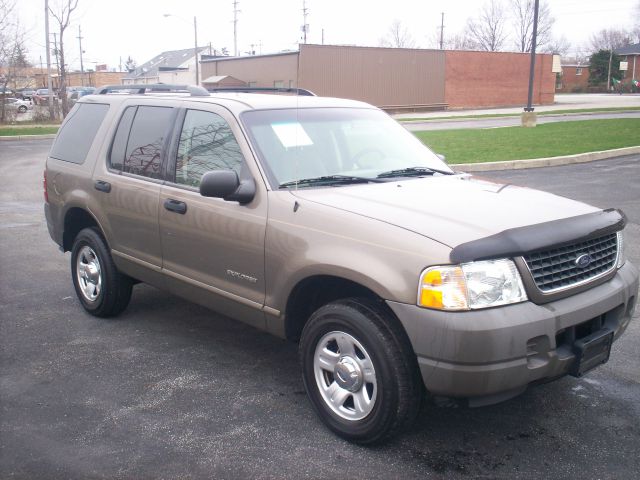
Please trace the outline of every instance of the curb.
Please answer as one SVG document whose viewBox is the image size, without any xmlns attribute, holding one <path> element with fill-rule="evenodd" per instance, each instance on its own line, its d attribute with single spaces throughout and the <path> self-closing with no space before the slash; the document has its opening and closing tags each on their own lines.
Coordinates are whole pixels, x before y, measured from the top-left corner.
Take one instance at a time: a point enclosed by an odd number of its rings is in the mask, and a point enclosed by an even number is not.
<svg viewBox="0 0 640 480">
<path fill-rule="evenodd" d="M 500 119 L 517 118 L 521 116 L 521 113 L 515 113 L 513 114 L 498 114 L 494 117 L 493 114 L 480 114 L 477 116 L 459 116 L 424 118 L 415 120 L 408 118 L 393 118 L 400 123 L 412 124 L 419 123 L 453 122 L 493 120 Z M 535 112 L 539 114 L 544 113 L 543 117 L 559 117 L 582 116 L 616 114 L 635 114 L 640 113 L 640 109 L 636 110 L 613 110 L 589 112 L 576 112 L 554 113 L 551 111 Z"/>
<path fill-rule="evenodd" d="M 24 135 L 4 136 L 0 136 L 0 141 L 26 140 L 52 139 L 56 138 L 56 134 L 44 134 L 42 135 Z"/>
<path fill-rule="evenodd" d="M 640 154 L 640 146 L 635 146 L 608 150 L 563 156 L 532 159 L 477 163 L 459 164 L 449 164 L 455 171 L 473 172 L 536 168 L 583 163 L 607 159 L 615 157 L 627 155 Z"/>
</svg>

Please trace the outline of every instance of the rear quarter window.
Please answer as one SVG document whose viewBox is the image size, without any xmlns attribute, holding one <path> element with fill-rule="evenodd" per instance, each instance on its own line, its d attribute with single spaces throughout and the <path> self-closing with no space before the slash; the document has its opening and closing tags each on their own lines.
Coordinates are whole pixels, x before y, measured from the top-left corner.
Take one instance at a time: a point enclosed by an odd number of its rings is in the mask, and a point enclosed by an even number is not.
<svg viewBox="0 0 640 480">
<path fill-rule="evenodd" d="M 60 130 L 51 151 L 49 156 L 56 159 L 78 164 L 83 164 L 96 135 L 109 109 L 109 104 L 94 104 L 84 103 L 82 104 L 76 104 L 69 114 L 67 120 Z"/>
</svg>

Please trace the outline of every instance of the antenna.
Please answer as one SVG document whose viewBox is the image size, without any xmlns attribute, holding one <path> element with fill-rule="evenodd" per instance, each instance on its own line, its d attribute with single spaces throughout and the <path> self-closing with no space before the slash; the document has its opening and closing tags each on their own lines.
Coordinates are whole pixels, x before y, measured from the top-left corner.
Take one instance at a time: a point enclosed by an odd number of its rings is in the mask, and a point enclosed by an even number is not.
<svg viewBox="0 0 640 480">
<path fill-rule="evenodd" d="M 440 49 L 443 50 L 443 41 L 444 23 L 444 12 L 441 12 L 441 24 L 440 31 L 441 29 L 440 36 Z"/>
<path fill-rule="evenodd" d="M 237 35 L 237 26 L 238 20 L 237 16 L 240 11 L 238 8 L 239 2 L 238 0 L 234 0 L 233 3 L 233 11 L 234 17 L 233 21 L 234 27 L 234 56 L 238 57 Z"/>
</svg>

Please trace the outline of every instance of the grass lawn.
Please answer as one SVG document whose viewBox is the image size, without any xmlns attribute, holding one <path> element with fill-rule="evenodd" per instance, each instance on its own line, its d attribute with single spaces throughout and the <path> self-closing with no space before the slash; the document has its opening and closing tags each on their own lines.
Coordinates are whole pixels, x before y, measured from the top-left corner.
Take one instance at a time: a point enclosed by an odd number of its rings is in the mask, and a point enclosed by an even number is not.
<svg viewBox="0 0 640 480">
<path fill-rule="evenodd" d="M 59 126 L 42 126 L 18 127 L 0 126 L 0 136 L 9 136 L 30 135 L 34 135 L 53 134 L 57 133 Z"/>
<path fill-rule="evenodd" d="M 606 108 L 601 108 L 569 109 L 536 112 L 538 116 L 558 115 L 569 114 L 594 113 L 610 112 L 610 113 L 630 111 L 640 111 L 640 107 L 612 107 Z M 396 119 L 399 121 L 405 123 L 444 120 L 469 119 L 495 118 L 506 117 L 519 117 L 522 113 L 505 113 L 503 114 L 488 114 L 470 115 L 450 116 L 432 117 L 416 118 Z"/>
<path fill-rule="evenodd" d="M 534 128 L 512 127 L 489 129 L 466 129 L 413 132 L 418 138 L 436 152 L 445 155 L 449 164 L 526 159 L 559 156 L 633 146 L 640 146 L 640 119 L 629 119 L 592 120 L 554 123 L 539 125 Z"/>
</svg>

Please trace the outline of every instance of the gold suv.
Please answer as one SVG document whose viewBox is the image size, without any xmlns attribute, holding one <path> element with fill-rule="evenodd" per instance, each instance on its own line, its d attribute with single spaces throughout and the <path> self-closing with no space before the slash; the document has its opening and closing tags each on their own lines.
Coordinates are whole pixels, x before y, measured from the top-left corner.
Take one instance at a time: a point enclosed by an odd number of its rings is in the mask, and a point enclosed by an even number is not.
<svg viewBox="0 0 640 480">
<path fill-rule="evenodd" d="M 616 209 L 603 210 L 555 195 L 457 173 L 383 111 L 361 102 L 312 96 L 301 90 L 288 95 L 225 91 L 211 94 L 199 87 L 137 86 L 107 87 L 80 99 L 64 122 L 47 158 L 45 174 L 46 218 L 52 239 L 71 255 L 72 280 L 81 305 L 94 316 L 119 315 L 130 301 L 133 284 L 142 281 L 299 344 L 302 375 L 311 404 L 327 426 L 342 437 L 361 443 L 378 442 L 413 421 L 423 394 L 467 399 L 472 406 L 495 403 L 522 393 L 528 385 L 568 374 L 579 376 L 608 360 L 612 343 L 631 321 L 638 292 L 638 271 L 624 257 L 624 215 Z"/>
</svg>

